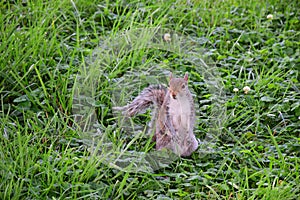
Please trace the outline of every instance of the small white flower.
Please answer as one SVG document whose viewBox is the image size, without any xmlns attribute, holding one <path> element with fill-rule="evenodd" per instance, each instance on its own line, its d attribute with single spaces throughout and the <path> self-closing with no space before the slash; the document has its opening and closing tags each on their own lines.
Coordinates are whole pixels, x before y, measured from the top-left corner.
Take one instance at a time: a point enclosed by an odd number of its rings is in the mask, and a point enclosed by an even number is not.
<svg viewBox="0 0 300 200">
<path fill-rule="evenodd" d="M 171 35 L 168 33 L 164 34 L 163 37 L 164 41 L 169 42 L 171 41 Z"/>
<path fill-rule="evenodd" d="M 246 94 L 252 89 L 248 86 L 245 86 L 243 89 L 244 93 Z"/>
<path fill-rule="evenodd" d="M 234 88 L 233 91 L 234 92 L 238 92 L 240 90 L 238 88 Z"/>
<path fill-rule="evenodd" d="M 232 42 L 229 40 L 227 40 L 226 43 L 229 44 Z"/>
<path fill-rule="evenodd" d="M 247 58 L 246 60 L 247 62 L 251 62 L 255 59 L 251 58 Z"/>
<path fill-rule="evenodd" d="M 273 19 L 273 15 L 272 14 L 268 14 L 267 16 L 267 20 L 268 19 L 272 20 Z"/>
</svg>

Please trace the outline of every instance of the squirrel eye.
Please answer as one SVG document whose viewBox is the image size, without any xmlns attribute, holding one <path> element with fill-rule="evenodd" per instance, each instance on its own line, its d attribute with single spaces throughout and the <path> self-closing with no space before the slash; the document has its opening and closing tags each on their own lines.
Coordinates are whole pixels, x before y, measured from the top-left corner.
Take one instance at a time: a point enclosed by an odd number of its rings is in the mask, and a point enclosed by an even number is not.
<svg viewBox="0 0 300 200">
<path fill-rule="evenodd" d="M 182 89 L 186 88 L 185 87 L 185 84 L 182 84 Z"/>
</svg>

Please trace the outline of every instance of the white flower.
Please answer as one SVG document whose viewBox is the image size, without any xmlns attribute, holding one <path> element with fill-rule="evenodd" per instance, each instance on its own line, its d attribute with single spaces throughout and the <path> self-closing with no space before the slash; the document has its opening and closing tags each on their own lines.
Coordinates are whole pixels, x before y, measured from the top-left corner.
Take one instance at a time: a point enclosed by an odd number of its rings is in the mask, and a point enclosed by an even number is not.
<svg viewBox="0 0 300 200">
<path fill-rule="evenodd" d="M 268 19 L 272 20 L 273 19 L 273 15 L 272 14 L 268 14 L 267 16 L 267 20 Z"/>
<path fill-rule="evenodd" d="M 234 88 L 233 91 L 234 92 L 238 92 L 240 90 L 238 88 Z"/>
<path fill-rule="evenodd" d="M 163 37 L 164 41 L 169 42 L 171 41 L 171 35 L 168 33 L 164 34 Z"/>
<path fill-rule="evenodd" d="M 246 94 L 252 89 L 248 86 L 245 86 L 243 89 L 244 93 Z"/>
</svg>

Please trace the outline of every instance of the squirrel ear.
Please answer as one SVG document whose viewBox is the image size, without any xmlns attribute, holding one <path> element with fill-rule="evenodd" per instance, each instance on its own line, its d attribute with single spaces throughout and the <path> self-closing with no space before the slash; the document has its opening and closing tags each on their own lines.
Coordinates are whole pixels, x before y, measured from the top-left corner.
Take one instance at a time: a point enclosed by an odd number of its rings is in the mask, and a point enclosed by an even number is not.
<svg viewBox="0 0 300 200">
<path fill-rule="evenodd" d="M 186 71 L 184 78 L 185 81 L 188 81 L 188 73 Z"/>
</svg>

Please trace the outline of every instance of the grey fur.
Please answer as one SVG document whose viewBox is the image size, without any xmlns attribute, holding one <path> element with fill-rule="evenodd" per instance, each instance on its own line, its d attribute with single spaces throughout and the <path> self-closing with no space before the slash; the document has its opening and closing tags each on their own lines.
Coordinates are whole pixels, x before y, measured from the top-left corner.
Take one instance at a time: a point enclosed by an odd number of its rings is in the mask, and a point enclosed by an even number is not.
<svg viewBox="0 0 300 200">
<path fill-rule="evenodd" d="M 193 132 L 195 120 L 195 110 L 192 96 L 188 88 L 187 81 L 188 77 L 187 74 L 182 78 L 174 78 L 170 75 L 169 89 L 162 85 L 150 86 L 144 89 L 139 96 L 138 96 L 129 104 L 123 107 L 115 107 L 114 110 L 123 111 L 124 115 L 131 117 L 143 111 L 152 105 L 155 106 L 154 114 L 151 120 L 156 122 L 154 139 L 156 142 L 156 149 L 159 150 L 165 148 L 172 150 L 175 153 L 181 156 L 188 156 L 197 149 L 198 143 Z"/>
</svg>

